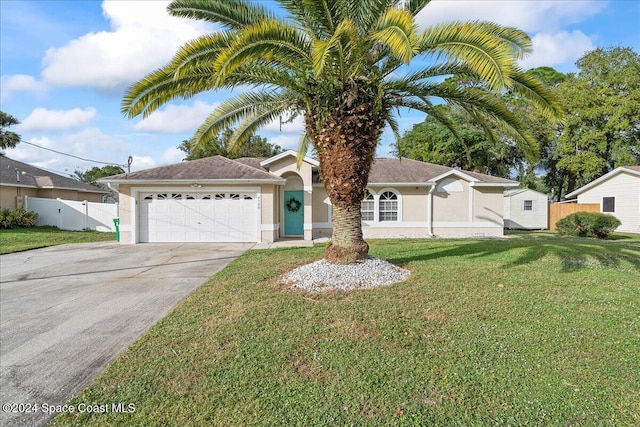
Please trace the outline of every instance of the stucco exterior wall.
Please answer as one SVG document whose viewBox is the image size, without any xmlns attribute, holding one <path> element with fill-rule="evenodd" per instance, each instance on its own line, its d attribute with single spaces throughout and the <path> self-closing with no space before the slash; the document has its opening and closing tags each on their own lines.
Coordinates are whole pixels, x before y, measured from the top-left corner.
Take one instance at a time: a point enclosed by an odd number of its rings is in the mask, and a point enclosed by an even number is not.
<svg viewBox="0 0 640 427">
<path fill-rule="evenodd" d="M 33 197 L 37 197 L 38 189 L 34 188 L 20 187 L 1 185 L 0 188 L 0 209 L 14 209 L 20 206 L 23 206 L 22 199 L 18 199 L 18 197 L 22 198 L 25 196 Z"/>
<path fill-rule="evenodd" d="M 501 228 L 503 225 L 502 209 L 503 203 L 503 187 L 470 187 L 473 192 L 473 209 L 472 222 L 490 222 L 500 226 Z"/>
<path fill-rule="evenodd" d="M 618 227 L 616 231 L 625 232 L 640 233 L 640 177 L 628 173 L 624 171 L 606 180 L 578 195 L 578 203 L 595 203 L 600 204 L 600 211 L 602 212 L 602 203 L 604 197 L 615 197 L 615 211 L 610 213 L 618 218 L 622 224 Z"/>
<path fill-rule="evenodd" d="M 331 204 L 326 193 L 325 187 L 318 186 L 314 186 L 313 189 L 312 198 L 313 208 L 312 219 L 314 226 L 314 231 L 317 223 L 324 223 L 328 224 L 331 223 L 330 213 L 331 211 Z"/>
<path fill-rule="evenodd" d="M 433 196 L 433 210 L 434 222 L 467 222 L 470 220 L 469 215 L 469 183 L 461 178 L 455 180 L 461 187 L 463 191 L 456 191 L 446 192 L 439 190 L 434 191 Z"/>
<path fill-rule="evenodd" d="M 279 211 L 277 208 L 277 202 L 279 199 L 279 187 L 275 185 L 260 185 L 261 197 L 261 206 L 261 230 L 260 230 L 262 242 L 273 242 L 278 239 L 279 229 Z"/>
</svg>

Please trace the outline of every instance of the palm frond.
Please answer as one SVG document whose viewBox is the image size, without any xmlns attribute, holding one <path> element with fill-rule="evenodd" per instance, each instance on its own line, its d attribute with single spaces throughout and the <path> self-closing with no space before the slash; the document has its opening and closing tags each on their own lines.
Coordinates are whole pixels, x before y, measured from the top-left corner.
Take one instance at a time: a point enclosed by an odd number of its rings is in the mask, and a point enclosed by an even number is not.
<svg viewBox="0 0 640 427">
<path fill-rule="evenodd" d="M 140 115 L 145 118 L 169 101 L 180 98 L 186 99 L 204 91 L 213 89 L 215 85 L 211 78 L 211 72 L 204 70 L 195 71 L 176 79 L 172 67 L 165 67 L 151 73 L 128 88 L 121 103 L 121 113 L 130 119 Z"/>
<path fill-rule="evenodd" d="M 354 45 L 358 37 L 358 31 L 353 21 L 346 19 L 339 23 L 333 35 L 327 41 L 317 39 L 312 41 L 312 55 L 314 71 L 317 75 L 321 75 L 328 62 L 336 63 L 342 72 L 340 76 L 344 76 L 344 50 L 348 50 L 349 46 Z M 332 57 L 331 61 L 327 60 Z"/>
<path fill-rule="evenodd" d="M 302 135 L 300 142 L 297 149 L 296 158 L 297 168 L 300 168 L 309 149 L 312 145 L 312 141 L 308 134 L 305 131 Z"/>
<path fill-rule="evenodd" d="M 428 4 L 433 0 L 410 0 L 407 5 L 407 10 L 414 16 L 415 16 Z"/>
<path fill-rule="evenodd" d="M 339 0 L 278 0 L 284 9 L 291 14 L 294 19 L 301 24 L 302 27 L 315 37 L 321 39 L 328 38 L 334 31 L 335 25 L 341 20 L 337 18 L 337 12 Z"/>
<path fill-rule="evenodd" d="M 255 61 L 270 61 L 291 69 L 303 72 L 311 67 L 312 61 L 310 54 L 311 47 L 308 38 L 294 26 L 277 20 L 262 21 L 237 32 L 227 48 L 222 50 L 215 59 L 216 80 L 222 84 L 227 77 L 239 67 Z"/>
<path fill-rule="evenodd" d="M 476 22 L 453 22 L 435 25 L 422 33 L 420 52 L 424 54 L 431 54 L 450 62 L 459 62 L 465 64 L 494 90 L 512 86 L 511 76 L 515 72 L 516 66 L 512 43 L 516 36 L 507 39 L 505 34 L 498 36 L 491 32 L 488 27 Z"/>
<path fill-rule="evenodd" d="M 403 9 L 389 8 L 378 19 L 370 34 L 369 38 L 372 42 L 379 43 L 388 47 L 390 54 L 396 57 L 406 64 L 408 64 L 415 54 L 419 51 L 417 31 L 417 27 L 414 22 L 411 14 Z"/>
<path fill-rule="evenodd" d="M 238 29 L 262 20 L 267 20 L 276 18 L 274 14 L 257 3 L 240 0 L 210 1 L 211 0 L 174 0 L 168 5 L 167 9 L 170 14 L 174 16 L 203 20 L 224 25 L 229 28 Z"/>
<path fill-rule="evenodd" d="M 543 82 L 533 75 L 529 73 L 518 72 L 514 74 L 513 78 L 514 84 L 512 88 L 513 92 L 533 102 L 546 119 L 554 123 L 560 122 L 565 113 L 564 107 L 562 105 Z"/>
<path fill-rule="evenodd" d="M 230 33 L 215 33 L 206 35 L 190 41 L 181 46 L 174 56 L 170 65 L 174 70 L 174 74 L 178 77 L 191 73 L 193 69 L 207 67 L 213 72 L 213 66 L 215 59 L 222 50 L 228 47 L 232 40 Z"/>
<path fill-rule="evenodd" d="M 215 110 L 196 131 L 193 138 L 196 142 L 207 141 L 211 139 L 221 131 L 226 128 L 231 128 L 237 123 L 254 114 L 257 112 L 271 108 L 276 109 L 280 108 L 283 102 L 281 94 L 270 92 L 261 91 L 257 92 L 247 92 L 239 95 L 226 101 Z"/>
<path fill-rule="evenodd" d="M 234 153 L 260 128 L 271 122 L 292 108 L 285 96 L 279 103 L 271 103 L 263 108 L 257 108 L 250 114 L 244 117 L 232 135 L 229 141 L 229 148 L 230 152 Z"/>
</svg>

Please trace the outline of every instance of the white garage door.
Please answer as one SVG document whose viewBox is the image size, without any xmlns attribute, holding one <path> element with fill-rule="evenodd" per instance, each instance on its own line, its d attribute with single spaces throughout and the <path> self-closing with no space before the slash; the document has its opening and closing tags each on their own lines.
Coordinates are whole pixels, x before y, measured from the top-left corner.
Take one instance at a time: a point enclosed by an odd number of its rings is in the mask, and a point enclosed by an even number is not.
<svg viewBox="0 0 640 427">
<path fill-rule="evenodd" d="M 258 209 L 256 193 L 240 192 L 182 193 L 172 192 L 141 193 L 139 215 L 140 242 L 256 242 L 258 238 Z"/>
</svg>

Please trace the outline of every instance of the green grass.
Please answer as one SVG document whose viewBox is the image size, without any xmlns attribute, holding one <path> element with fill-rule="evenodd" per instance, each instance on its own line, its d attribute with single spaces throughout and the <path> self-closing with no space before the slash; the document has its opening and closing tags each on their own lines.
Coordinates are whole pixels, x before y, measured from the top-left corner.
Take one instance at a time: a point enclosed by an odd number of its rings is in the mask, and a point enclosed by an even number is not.
<svg viewBox="0 0 640 427">
<path fill-rule="evenodd" d="M 278 274 L 322 257 L 323 247 L 250 252 L 239 258 L 184 301 L 111 364 L 90 387 L 74 399 L 71 404 L 135 404 L 135 413 L 65 414 L 55 419 L 53 425 L 208 426 L 282 425 L 287 426 L 482 426 L 505 425 L 560 426 L 640 426 L 640 238 L 627 236 L 611 241 L 560 237 L 549 233 L 517 233 L 506 239 L 444 240 L 371 240 L 371 253 L 411 269 L 414 275 L 404 283 L 373 290 L 316 295 L 286 290 L 277 281 Z"/>
<path fill-rule="evenodd" d="M 115 233 L 110 232 L 84 231 L 66 231 L 50 226 L 43 226 L 39 227 L 0 230 L 0 254 L 4 254 L 69 243 L 78 243 L 104 241 L 115 241 Z"/>
</svg>

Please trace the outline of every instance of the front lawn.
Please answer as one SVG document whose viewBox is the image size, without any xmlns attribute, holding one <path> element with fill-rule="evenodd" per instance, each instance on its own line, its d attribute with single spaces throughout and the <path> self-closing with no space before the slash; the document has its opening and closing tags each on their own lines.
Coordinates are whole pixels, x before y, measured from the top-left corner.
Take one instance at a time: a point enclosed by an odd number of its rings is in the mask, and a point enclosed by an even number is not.
<svg viewBox="0 0 640 427">
<path fill-rule="evenodd" d="M 50 226 L 40 226 L 42 227 L 7 229 L 0 230 L 0 254 L 4 254 L 45 247 L 70 243 L 79 243 L 103 241 L 115 241 L 115 233 L 109 232 L 85 231 L 66 231 Z"/>
<path fill-rule="evenodd" d="M 559 237 L 553 234 L 519 234 L 506 239 L 445 240 L 372 240 L 372 254 L 411 269 L 414 275 L 405 283 L 373 290 L 315 295 L 283 289 L 275 278 L 292 267 L 321 258 L 323 247 L 247 252 L 183 302 L 110 365 L 90 387 L 70 402 L 76 405 L 134 404 L 134 413 L 67 413 L 55 419 L 53 425 L 208 426 L 284 425 L 315 426 L 351 425 L 368 426 L 491 426 L 495 425 L 614 426 L 640 425 L 640 239 L 634 236 L 610 241 Z"/>
</svg>

